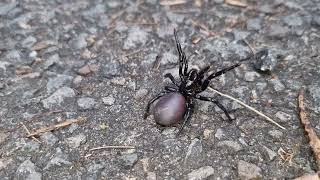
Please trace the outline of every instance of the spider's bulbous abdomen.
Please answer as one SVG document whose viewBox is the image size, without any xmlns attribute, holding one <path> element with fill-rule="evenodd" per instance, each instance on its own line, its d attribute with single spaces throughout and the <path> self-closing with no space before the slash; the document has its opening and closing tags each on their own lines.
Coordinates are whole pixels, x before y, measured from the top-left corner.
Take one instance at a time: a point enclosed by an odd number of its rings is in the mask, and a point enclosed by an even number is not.
<svg viewBox="0 0 320 180">
<path fill-rule="evenodd" d="M 156 123 L 161 125 L 166 126 L 172 125 L 178 123 L 183 117 L 185 113 L 186 109 L 186 100 L 182 94 L 178 93 L 169 93 L 164 96 L 160 98 L 158 102 L 156 104 L 153 111 L 154 115 L 154 120 L 155 118 Z"/>
</svg>

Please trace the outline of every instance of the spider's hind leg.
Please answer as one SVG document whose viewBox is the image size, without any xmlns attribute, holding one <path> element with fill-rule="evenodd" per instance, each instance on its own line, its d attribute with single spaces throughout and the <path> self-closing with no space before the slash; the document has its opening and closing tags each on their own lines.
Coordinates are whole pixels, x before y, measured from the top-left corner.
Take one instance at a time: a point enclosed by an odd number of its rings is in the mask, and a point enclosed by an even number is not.
<svg viewBox="0 0 320 180">
<path fill-rule="evenodd" d="M 235 119 L 231 118 L 231 117 L 229 113 L 223 105 L 217 100 L 211 97 L 205 97 L 200 95 L 196 95 L 196 97 L 195 98 L 200 100 L 207 101 L 211 102 L 217 105 L 225 114 L 229 121 L 230 122 L 231 122 Z"/>
<path fill-rule="evenodd" d="M 194 107 L 193 101 L 191 98 L 190 100 L 187 104 L 187 110 L 186 110 L 182 124 L 180 127 L 178 132 L 177 135 L 179 135 L 183 129 L 187 124 L 189 122 L 190 118 L 193 113 Z"/>
<path fill-rule="evenodd" d="M 144 115 L 144 119 L 145 119 L 149 116 L 150 106 L 158 99 L 168 93 L 168 91 L 163 91 L 161 92 L 154 97 L 150 100 L 149 101 L 146 107 Z"/>
</svg>

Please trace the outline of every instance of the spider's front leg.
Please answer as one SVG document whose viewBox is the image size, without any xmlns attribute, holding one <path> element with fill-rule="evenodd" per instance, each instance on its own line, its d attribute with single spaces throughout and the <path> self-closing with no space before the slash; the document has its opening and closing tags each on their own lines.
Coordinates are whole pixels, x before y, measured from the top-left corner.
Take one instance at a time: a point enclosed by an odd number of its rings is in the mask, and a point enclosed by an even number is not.
<svg viewBox="0 0 320 180">
<path fill-rule="evenodd" d="M 193 113 L 194 107 L 193 101 L 191 98 L 187 103 L 187 107 L 184 117 L 182 124 L 179 129 L 178 133 L 177 134 L 179 135 L 183 129 L 187 124 L 189 122 L 190 118 Z"/>
<path fill-rule="evenodd" d="M 177 32 L 175 28 L 174 31 L 174 33 L 176 45 L 179 57 L 179 74 L 181 81 L 181 82 L 185 81 L 187 71 L 188 67 L 188 64 L 186 56 L 181 47 L 181 45 L 177 36 Z"/>
<path fill-rule="evenodd" d="M 231 118 L 228 112 L 224 106 L 217 100 L 211 97 L 205 97 L 200 95 L 196 95 L 195 98 L 200 100 L 207 101 L 211 102 L 217 105 L 225 114 L 229 120 L 229 122 L 232 122 L 234 119 Z"/>
<path fill-rule="evenodd" d="M 165 78 L 169 78 L 172 83 L 176 86 L 179 87 L 179 85 L 177 81 L 176 81 L 171 73 L 168 73 L 164 75 Z"/>
</svg>

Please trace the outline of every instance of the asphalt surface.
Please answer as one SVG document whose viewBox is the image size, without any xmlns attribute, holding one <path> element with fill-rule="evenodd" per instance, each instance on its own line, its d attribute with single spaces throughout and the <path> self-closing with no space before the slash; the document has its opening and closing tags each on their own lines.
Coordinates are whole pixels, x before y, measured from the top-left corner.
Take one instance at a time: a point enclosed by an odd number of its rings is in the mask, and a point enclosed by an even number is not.
<svg viewBox="0 0 320 180">
<path fill-rule="evenodd" d="M 308 141 L 300 124 L 297 111 L 297 95 L 301 86 L 306 89 L 306 105 L 311 124 L 319 135 L 320 127 L 319 117 L 320 109 L 320 62 L 319 58 L 320 42 L 320 2 L 299 0 L 293 1 L 274 0 L 266 1 L 248 1 L 242 4 L 238 1 L 208 0 L 183 1 L 178 5 L 169 5 L 167 1 L 144 0 L 136 1 L 69 0 L 33 1 L 3 0 L 0 5 L 0 179 L 190 179 L 289 179 L 317 171 Z M 266 114 L 287 129 L 283 130 L 267 122 L 256 114 L 230 100 L 208 91 L 202 94 L 217 98 L 228 110 L 235 119 L 232 123 L 228 122 L 223 112 L 212 103 L 198 101 L 189 125 L 177 136 L 177 127 L 162 128 L 157 126 L 152 116 L 143 119 L 144 109 L 148 100 L 161 91 L 166 84 L 171 84 L 162 76 L 169 71 L 178 79 L 178 58 L 173 35 L 173 28 L 178 29 L 178 35 L 191 67 L 200 68 L 211 65 L 211 72 L 223 69 L 250 55 L 250 46 L 257 53 L 266 50 L 268 54 L 246 61 L 239 67 L 213 80 L 211 87 L 237 98 Z M 32 132 L 45 127 L 72 120 L 82 120 L 41 134 L 29 139 L 27 129 Z M 127 148 L 91 149 L 109 145 L 123 146 Z"/>
</svg>

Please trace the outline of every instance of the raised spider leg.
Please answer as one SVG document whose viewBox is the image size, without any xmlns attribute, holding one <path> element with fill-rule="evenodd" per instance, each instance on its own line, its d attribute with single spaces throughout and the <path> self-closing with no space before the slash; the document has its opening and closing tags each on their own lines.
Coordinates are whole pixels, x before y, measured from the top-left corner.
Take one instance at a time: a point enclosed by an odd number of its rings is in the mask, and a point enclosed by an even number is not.
<svg viewBox="0 0 320 180">
<path fill-rule="evenodd" d="M 177 32 L 175 28 L 174 31 L 174 35 L 176 44 L 179 57 L 179 75 L 182 82 L 185 78 L 185 72 L 184 74 L 187 65 L 186 56 L 185 54 L 182 50 L 181 45 L 177 36 Z"/>
<path fill-rule="evenodd" d="M 179 85 L 177 81 L 176 81 L 171 73 L 168 73 L 164 75 L 165 78 L 169 78 L 174 85 L 178 87 L 179 87 Z"/>
<path fill-rule="evenodd" d="M 217 72 L 211 74 L 204 80 L 202 84 L 201 89 L 203 91 L 207 88 L 209 84 L 212 79 L 221 75 L 241 65 L 242 64 L 239 63 L 235 64 L 229 67 L 223 69 Z"/>
<path fill-rule="evenodd" d="M 224 106 L 217 100 L 213 99 L 215 98 L 209 97 L 205 97 L 200 95 L 196 95 L 195 98 L 200 100 L 212 102 L 218 106 L 225 114 L 229 120 L 229 122 L 232 122 L 232 120 L 235 120 L 231 118 L 228 112 Z"/>
<path fill-rule="evenodd" d="M 168 93 L 170 92 L 167 91 L 163 91 L 159 93 L 154 97 L 150 100 L 149 101 L 146 107 L 144 115 L 144 119 L 145 119 L 149 116 L 149 112 L 151 104 L 153 103 L 158 99 Z"/>
<path fill-rule="evenodd" d="M 185 113 L 183 122 L 179 129 L 178 133 L 176 134 L 179 135 L 182 131 L 185 126 L 186 126 L 189 121 L 194 109 L 194 106 L 193 101 L 191 98 L 187 104 L 187 109 Z"/>
</svg>

